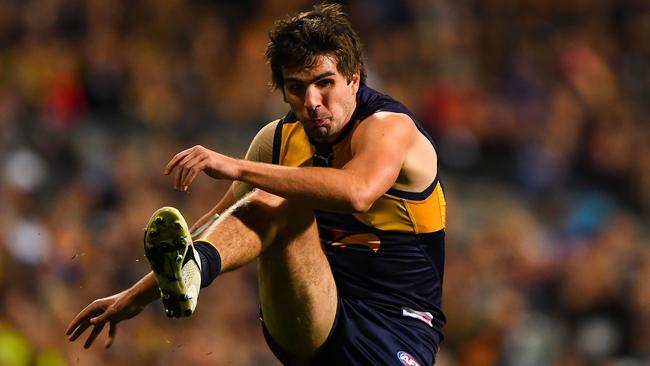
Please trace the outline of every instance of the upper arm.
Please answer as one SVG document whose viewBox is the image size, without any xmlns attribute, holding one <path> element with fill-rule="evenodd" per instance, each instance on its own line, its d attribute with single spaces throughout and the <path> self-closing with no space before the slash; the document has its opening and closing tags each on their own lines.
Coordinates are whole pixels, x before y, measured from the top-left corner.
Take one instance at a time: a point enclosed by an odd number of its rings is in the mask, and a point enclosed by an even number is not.
<svg viewBox="0 0 650 366">
<path fill-rule="evenodd" d="M 357 192 L 369 206 L 378 198 L 394 185 L 399 175 L 409 149 L 413 145 L 418 133 L 416 126 L 408 116 L 403 114 L 386 112 L 380 112 L 370 117 L 358 126 L 352 137 L 352 159 L 342 168 L 358 175 L 363 183 L 361 191 Z"/>
<path fill-rule="evenodd" d="M 273 147 L 273 143 L 275 131 L 280 120 L 276 120 L 269 123 L 260 130 L 253 139 L 249 147 L 245 157 L 245 160 L 267 163 L 272 163 Z M 250 185 L 237 181 L 235 181 L 231 187 L 233 193 L 233 197 L 237 200 L 241 198 L 253 189 Z"/>
</svg>

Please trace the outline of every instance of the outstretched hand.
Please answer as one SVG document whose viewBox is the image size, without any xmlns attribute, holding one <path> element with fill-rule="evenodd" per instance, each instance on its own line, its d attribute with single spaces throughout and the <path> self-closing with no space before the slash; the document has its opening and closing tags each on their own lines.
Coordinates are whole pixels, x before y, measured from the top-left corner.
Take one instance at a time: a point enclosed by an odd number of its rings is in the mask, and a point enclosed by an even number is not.
<svg viewBox="0 0 650 366">
<path fill-rule="evenodd" d="M 74 341 L 91 326 L 94 327 L 84 344 L 84 348 L 89 348 L 103 329 L 107 322 L 109 326 L 108 336 L 104 344 L 105 348 L 109 348 L 113 343 L 116 335 L 117 325 L 120 321 L 129 319 L 140 313 L 144 306 L 136 304 L 125 292 L 121 292 L 112 296 L 95 300 L 80 312 L 71 322 L 67 328 L 66 333 L 69 337 L 69 341 Z"/>
<path fill-rule="evenodd" d="M 190 185 L 202 170 L 209 176 L 216 179 L 234 179 L 235 175 L 234 170 L 236 160 L 208 149 L 200 145 L 197 145 L 193 147 L 182 151 L 175 155 L 165 167 L 164 174 L 168 175 L 175 171 L 174 184 L 174 188 L 181 191 L 187 191 Z"/>
</svg>

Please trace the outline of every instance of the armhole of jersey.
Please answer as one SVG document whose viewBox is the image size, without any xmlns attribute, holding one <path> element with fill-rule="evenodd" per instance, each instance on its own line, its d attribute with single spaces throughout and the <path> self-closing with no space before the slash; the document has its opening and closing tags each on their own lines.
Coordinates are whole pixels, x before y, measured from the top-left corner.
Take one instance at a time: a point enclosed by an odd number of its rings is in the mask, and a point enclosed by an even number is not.
<svg viewBox="0 0 650 366">
<path fill-rule="evenodd" d="M 272 159 L 272 164 L 280 165 L 280 153 L 282 142 L 282 132 L 283 120 L 279 120 L 276 126 L 273 138 Z"/>
<path fill-rule="evenodd" d="M 436 174 L 433 180 L 429 186 L 423 190 L 419 192 L 406 191 L 393 188 L 391 188 L 385 193 L 392 196 L 409 200 L 422 201 L 428 198 L 435 189 L 439 182 L 442 188 L 442 183 L 440 179 L 438 150 L 437 149 L 435 143 L 430 135 L 407 109 L 401 105 L 395 104 L 396 105 L 391 105 L 386 108 L 380 108 L 372 114 L 381 112 L 396 113 L 406 115 L 416 127 L 420 134 L 421 134 L 428 140 L 435 152 L 436 156 Z"/>
<path fill-rule="evenodd" d="M 433 182 L 426 188 L 420 192 L 413 192 L 400 190 L 392 188 L 385 193 L 392 196 L 409 200 L 417 201 L 421 201 L 425 200 L 429 197 L 436 187 L 439 182 L 438 173 Z"/>
</svg>

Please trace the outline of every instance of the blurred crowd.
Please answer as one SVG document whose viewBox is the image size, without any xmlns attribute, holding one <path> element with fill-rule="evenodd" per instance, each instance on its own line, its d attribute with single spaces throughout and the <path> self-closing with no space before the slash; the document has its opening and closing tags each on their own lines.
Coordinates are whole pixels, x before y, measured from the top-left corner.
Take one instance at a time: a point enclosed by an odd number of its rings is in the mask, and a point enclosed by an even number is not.
<svg viewBox="0 0 650 366">
<path fill-rule="evenodd" d="M 444 307 L 449 319 L 437 364 L 444 366 L 650 366 L 650 102 L 650 3 L 644 0 L 411 0 L 343 1 L 365 44 L 370 84 L 407 104 L 436 140 L 449 205 Z M 90 350 L 68 343 L 64 334 L 67 323 L 89 301 L 124 290 L 148 271 L 141 245 L 143 227 L 154 209 L 164 205 L 177 206 L 191 223 L 217 201 L 229 183 L 200 178 L 188 193 L 176 193 L 161 170 L 174 153 L 198 143 L 240 158 L 261 125 L 287 112 L 281 96 L 269 88 L 270 73 L 263 57 L 268 30 L 277 16 L 311 7 L 312 0 L 242 0 L 238 2 L 166 0 L 4 0 L 0 2 L 0 360 L 0 365 L 277 365 L 263 340 L 259 326 L 255 265 L 221 277 L 202 294 L 196 314 L 189 320 L 167 320 L 159 303 L 149 307 L 138 317 L 119 326 L 116 343 L 108 351 L 102 348 L 104 333 Z"/>
</svg>

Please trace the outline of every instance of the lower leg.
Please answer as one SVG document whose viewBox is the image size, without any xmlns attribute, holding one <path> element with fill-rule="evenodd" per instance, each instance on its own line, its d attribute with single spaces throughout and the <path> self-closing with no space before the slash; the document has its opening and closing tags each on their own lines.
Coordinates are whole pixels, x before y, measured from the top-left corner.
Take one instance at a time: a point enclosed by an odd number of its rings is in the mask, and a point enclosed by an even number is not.
<svg viewBox="0 0 650 366">
<path fill-rule="evenodd" d="M 226 272 L 234 270 L 254 260 L 270 245 L 275 241 L 281 228 L 284 224 L 283 215 L 279 214 L 287 207 L 287 201 L 280 197 L 261 191 L 256 191 L 242 199 L 225 212 L 199 235 L 194 241 L 207 241 L 218 250 L 221 262 L 220 272 Z"/>
</svg>

